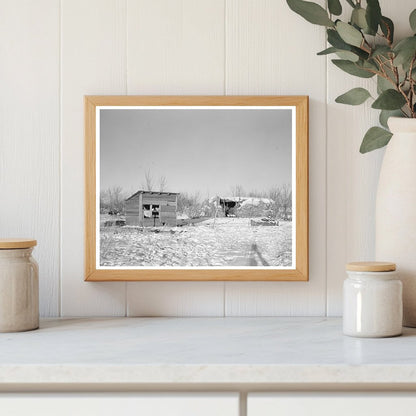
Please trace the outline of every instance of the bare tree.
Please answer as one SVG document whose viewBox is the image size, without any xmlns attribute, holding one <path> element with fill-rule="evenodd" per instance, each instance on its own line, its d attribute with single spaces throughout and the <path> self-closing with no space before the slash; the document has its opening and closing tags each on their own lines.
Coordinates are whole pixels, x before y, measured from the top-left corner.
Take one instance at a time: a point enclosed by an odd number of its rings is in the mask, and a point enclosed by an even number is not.
<svg viewBox="0 0 416 416">
<path fill-rule="evenodd" d="M 202 205 L 199 192 L 195 192 L 194 194 L 181 193 L 178 195 L 177 206 L 178 212 L 183 213 L 187 215 L 191 218 L 195 218 L 200 217 L 203 210 L 203 205 Z"/>
<path fill-rule="evenodd" d="M 249 197 L 258 198 L 262 197 L 262 193 L 257 190 L 251 190 L 248 194 Z"/>
<path fill-rule="evenodd" d="M 107 191 L 101 190 L 100 193 L 100 213 L 104 214 L 108 212 L 109 208 L 108 200 L 108 196 Z"/>
<path fill-rule="evenodd" d="M 271 213 L 274 218 L 278 218 L 280 217 L 281 205 L 281 195 L 282 191 L 280 187 L 275 187 L 271 189 L 270 189 L 268 194 L 268 198 L 272 201 L 273 201 L 271 205 Z"/>
<path fill-rule="evenodd" d="M 286 220 L 291 220 L 292 216 L 292 187 L 286 184 L 281 187 L 281 202 L 282 214 L 282 218 Z"/>
<path fill-rule="evenodd" d="M 115 186 L 100 192 L 100 211 L 103 213 L 115 214 L 119 214 L 124 212 L 125 200 L 125 196 L 122 187 L 118 186 Z"/>
<path fill-rule="evenodd" d="M 244 190 L 242 185 L 236 185 L 231 188 L 231 196 L 236 197 L 240 197 L 244 196 Z"/>
<path fill-rule="evenodd" d="M 160 175 L 159 182 L 159 190 L 160 192 L 164 192 L 166 190 L 167 184 L 166 178 L 163 174 L 161 177 Z"/>
<path fill-rule="evenodd" d="M 148 191 L 152 191 L 153 189 L 153 183 L 154 185 L 153 177 L 150 171 L 150 169 L 147 169 L 144 176 L 144 182 L 142 185 L 143 189 Z"/>
<path fill-rule="evenodd" d="M 292 216 L 292 188 L 290 184 L 286 184 L 279 187 L 275 187 L 269 190 L 268 197 L 270 199 L 273 201 L 271 208 L 272 213 L 276 218 L 284 220 L 291 220 Z"/>
</svg>

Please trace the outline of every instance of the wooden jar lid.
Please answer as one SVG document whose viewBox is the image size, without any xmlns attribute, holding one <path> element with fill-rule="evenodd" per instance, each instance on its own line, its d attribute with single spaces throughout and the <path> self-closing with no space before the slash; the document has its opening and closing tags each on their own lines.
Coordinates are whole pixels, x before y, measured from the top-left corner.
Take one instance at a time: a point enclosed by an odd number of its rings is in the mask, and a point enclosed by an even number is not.
<svg viewBox="0 0 416 416">
<path fill-rule="evenodd" d="M 369 272 L 387 272 L 396 270 L 396 264 L 389 262 L 351 262 L 346 265 L 346 271 Z"/>
<path fill-rule="evenodd" d="M 37 241 L 32 239 L 19 239 L 15 238 L 17 239 L 0 239 L 0 249 L 23 249 L 33 247 L 37 245 Z"/>
</svg>

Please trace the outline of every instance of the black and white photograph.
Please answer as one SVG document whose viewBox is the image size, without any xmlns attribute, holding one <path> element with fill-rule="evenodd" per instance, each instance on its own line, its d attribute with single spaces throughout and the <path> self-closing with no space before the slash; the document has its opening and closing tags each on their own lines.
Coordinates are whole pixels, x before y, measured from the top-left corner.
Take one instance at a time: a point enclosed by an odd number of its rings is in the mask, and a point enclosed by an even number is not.
<svg viewBox="0 0 416 416">
<path fill-rule="evenodd" d="M 97 219 L 97 267 L 102 269 L 143 268 L 260 268 L 289 269 L 294 267 L 295 247 L 295 179 L 295 109 L 291 107 L 217 107 L 153 106 L 117 107 L 97 107 Z"/>
</svg>

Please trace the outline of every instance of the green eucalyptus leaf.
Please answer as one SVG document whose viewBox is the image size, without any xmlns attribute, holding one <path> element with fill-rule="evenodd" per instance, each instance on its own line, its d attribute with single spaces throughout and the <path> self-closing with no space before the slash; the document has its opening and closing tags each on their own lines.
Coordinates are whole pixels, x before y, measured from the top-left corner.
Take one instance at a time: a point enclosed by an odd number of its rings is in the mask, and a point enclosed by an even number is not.
<svg viewBox="0 0 416 416">
<path fill-rule="evenodd" d="M 334 15 L 339 16 L 342 12 L 342 8 L 341 4 L 339 0 L 328 0 L 328 8 L 330 13 Z"/>
<path fill-rule="evenodd" d="M 416 31 L 416 9 L 412 11 L 409 17 L 409 21 L 411 28 L 415 33 Z"/>
<path fill-rule="evenodd" d="M 411 62 L 416 53 L 416 36 L 412 36 L 404 39 L 399 42 L 394 48 L 395 55 L 394 64 L 398 66 L 398 65 L 402 65 L 403 69 L 406 71 L 408 70 Z"/>
<path fill-rule="evenodd" d="M 378 76 L 377 77 L 377 90 L 378 94 L 381 94 L 382 92 L 392 88 L 392 83 L 385 78 Z"/>
<path fill-rule="evenodd" d="M 352 52 L 344 50 L 342 50 L 332 47 L 330 47 L 316 54 L 319 55 L 326 55 L 334 53 L 336 53 L 338 57 L 342 59 L 349 60 L 353 62 L 357 62 L 359 60 L 359 56 L 358 56 Z"/>
<path fill-rule="evenodd" d="M 338 103 L 340 103 L 350 105 L 359 105 L 363 103 L 369 98 L 372 96 L 370 94 L 366 89 L 362 88 L 354 88 L 343 94 L 339 96 L 334 100 Z"/>
<path fill-rule="evenodd" d="M 390 117 L 401 117 L 402 115 L 401 111 L 399 110 L 382 110 L 380 113 L 379 117 L 379 121 L 382 126 L 386 128 L 388 128 L 388 126 L 387 122 Z"/>
<path fill-rule="evenodd" d="M 334 53 L 338 51 L 339 50 L 333 47 L 330 47 L 317 53 L 317 55 L 326 55 Z"/>
<path fill-rule="evenodd" d="M 371 57 L 383 56 L 387 58 L 389 58 L 388 54 L 393 52 L 392 51 L 390 47 L 381 45 L 383 46 L 376 46 L 376 47 L 372 52 Z"/>
<path fill-rule="evenodd" d="M 389 17 L 382 16 L 380 24 L 380 27 L 383 33 L 386 37 L 390 43 L 390 44 L 393 43 L 394 35 L 394 24 L 391 19 L 387 18 Z"/>
<path fill-rule="evenodd" d="M 377 80 L 378 86 L 378 87 L 382 88 L 382 90 L 378 90 L 379 95 L 382 91 L 395 88 L 396 82 L 396 76 L 394 72 L 388 67 L 384 65 L 384 71 L 389 78 L 393 81 L 394 85 L 388 80 L 384 78 L 379 79 L 379 76 Z M 398 82 L 400 83 L 403 82 L 406 74 L 402 71 L 399 71 L 399 78 Z"/>
<path fill-rule="evenodd" d="M 375 71 L 379 71 L 379 66 L 377 62 L 375 61 L 370 61 L 364 60 L 362 64 L 362 67 L 366 69 L 369 69 Z"/>
<path fill-rule="evenodd" d="M 327 39 L 329 44 L 338 49 L 350 50 L 349 45 L 344 42 L 337 31 L 333 29 L 328 29 L 327 32 Z"/>
<path fill-rule="evenodd" d="M 354 46 L 348 44 L 342 39 L 337 31 L 333 29 L 328 29 L 327 32 L 327 37 L 328 43 L 337 49 L 350 51 L 354 53 L 358 56 L 363 59 L 368 59 L 368 53 L 361 49 Z"/>
<path fill-rule="evenodd" d="M 329 18 L 327 11 L 319 5 L 315 3 L 307 1 L 299 0 L 286 0 L 289 7 L 296 13 L 303 17 L 304 19 L 313 24 L 332 27 L 335 25 Z"/>
<path fill-rule="evenodd" d="M 363 41 L 363 37 L 360 31 L 355 28 L 351 25 L 347 23 L 340 21 L 339 20 L 336 24 L 336 29 L 342 40 L 348 44 L 358 47 L 360 47 Z"/>
<path fill-rule="evenodd" d="M 366 10 L 363 8 L 359 7 L 354 9 L 351 15 L 351 23 L 357 26 L 366 32 L 368 31 L 368 26 L 366 18 Z"/>
<path fill-rule="evenodd" d="M 346 60 L 337 60 L 335 59 L 331 61 L 338 67 L 344 71 L 354 76 L 355 76 L 363 78 L 370 78 L 374 76 L 375 74 L 363 69 L 356 63 Z"/>
<path fill-rule="evenodd" d="M 365 61 L 369 59 L 369 53 L 361 49 L 351 45 L 350 50 L 353 52 L 357 55 L 362 59 Z"/>
<path fill-rule="evenodd" d="M 393 49 L 393 51 L 397 53 L 401 51 L 415 46 L 416 36 L 410 36 L 408 37 L 407 37 L 398 42 Z"/>
<path fill-rule="evenodd" d="M 360 151 L 363 154 L 382 147 L 386 146 L 392 137 L 392 133 L 380 127 L 371 127 L 366 133 L 361 144 Z"/>
<path fill-rule="evenodd" d="M 358 62 L 359 60 L 359 56 L 358 56 L 354 53 L 350 51 L 341 50 L 337 50 L 336 55 L 343 60 L 347 60 L 353 62 Z"/>
<path fill-rule="evenodd" d="M 367 0 L 366 18 L 369 30 L 369 33 L 374 35 L 377 33 L 378 27 L 381 21 L 382 16 L 380 7 L 379 2 L 378 0 Z"/>
<path fill-rule="evenodd" d="M 399 109 L 406 104 L 406 100 L 403 95 L 399 92 L 393 89 L 388 89 L 383 91 L 375 101 L 372 105 L 372 108 L 384 110 L 394 110 Z"/>
</svg>

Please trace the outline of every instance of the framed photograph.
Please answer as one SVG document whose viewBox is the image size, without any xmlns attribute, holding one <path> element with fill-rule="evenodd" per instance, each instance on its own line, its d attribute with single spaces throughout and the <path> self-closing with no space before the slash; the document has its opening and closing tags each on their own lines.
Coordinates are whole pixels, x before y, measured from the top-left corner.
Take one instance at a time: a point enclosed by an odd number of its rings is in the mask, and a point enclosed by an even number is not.
<svg viewBox="0 0 416 416">
<path fill-rule="evenodd" d="M 308 96 L 85 96 L 86 185 L 86 281 L 181 280 L 230 280 L 253 281 L 265 280 L 308 281 Z"/>
</svg>

